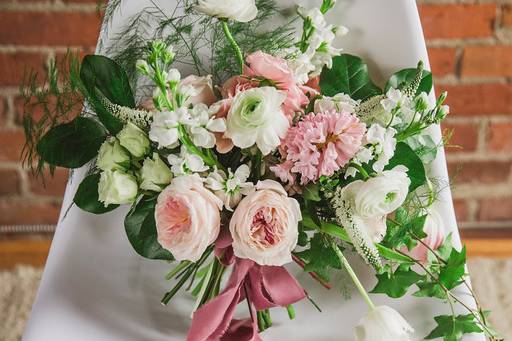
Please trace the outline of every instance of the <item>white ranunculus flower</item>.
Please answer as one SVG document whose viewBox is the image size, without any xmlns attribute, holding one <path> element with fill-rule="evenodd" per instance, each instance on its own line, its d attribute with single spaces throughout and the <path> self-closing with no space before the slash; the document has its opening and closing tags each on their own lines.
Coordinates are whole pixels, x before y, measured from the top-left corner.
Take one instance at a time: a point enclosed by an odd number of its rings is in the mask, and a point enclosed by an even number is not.
<svg viewBox="0 0 512 341">
<path fill-rule="evenodd" d="M 227 117 L 227 129 L 224 135 L 232 140 L 235 146 L 242 148 L 248 148 L 256 144 L 263 155 L 267 155 L 280 144 L 280 139 L 283 139 L 289 127 L 289 122 L 282 110 L 281 106 L 286 98 L 286 94 L 273 87 L 260 87 L 251 89 L 238 93 L 234 98 Z"/>
<path fill-rule="evenodd" d="M 377 306 L 366 314 L 355 328 L 355 336 L 357 341 L 408 341 L 412 340 L 411 335 L 415 331 L 404 318 L 395 310 L 387 306 Z"/>
<path fill-rule="evenodd" d="M 127 149 L 131 154 L 137 158 L 140 158 L 144 156 L 149 152 L 150 148 L 150 142 L 145 132 L 133 123 L 128 122 L 124 128 L 117 134 L 117 138 L 119 139 L 120 145 Z"/>
<path fill-rule="evenodd" d="M 119 140 L 114 137 L 109 137 L 102 145 L 99 150 L 96 166 L 100 169 L 104 171 L 109 170 L 127 170 L 130 165 L 130 156 L 129 152 L 120 145 Z"/>
<path fill-rule="evenodd" d="M 138 192 L 138 187 L 136 179 L 134 176 L 118 170 L 111 171 L 110 169 L 106 171 L 102 172 L 98 186 L 99 201 L 104 203 L 105 207 L 109 206 L 111 204 L 126 204 L 133 203 L 136 199 Z"/>
<path fill-rule="evenodd" d="M 174 148 L 178 146 L 179 142 L 179 133 L 178 128 L 180 124 L 187 124 L 190 120 L 190 114 L 186 108 L 180 108 L 171 112 L 156 112 L 153 117 L 153 121 L 150 128 L 149 135 L 150 140 L 158 143 L 158 148 Z"/>
<path fill-rule="evenodd" d="M 197 172 L 202 172 L 208 170 L 208 166 L 204 164 L 203 159 L 199 156 L 188 152 L 186 146 L 182 145 L 180 151 L 180 155 L 170 154 L 167 159 L 170 165 L 171 165 L 171 169 L 174 175 L 183 175 L 192 173 Z"/>
<path fill-rule="evenodd" d="M 198 5 L 194 8 L 198 11 L 210 16 L 225 19 L 230 19 L 241 22 L 248 22 L 254 19 L 258 12 L 256 5 L 255 0 L 199 0 Z"/>
<path fill-rule="evenodd" d="M 225 207 L 230 211 L 239 203 L 243 195 L 247 195 L 253 188 L 253 183 L 249 182 L 246 182 L 250 174 L 250 170 L 247 165 L 243 164 L 233 173 L 229 168 L 227 176 L 222 170 L 217 170 L 209 174 L 206 180 L 206 186 L 212 190 L 223 202 Z"/>
<path fill-rule="evenodd" d="M 365 140 L 364 144 L 371 144 L 374 146 L 375 162 L 372 167 L 375 171 L 379 173 L 383 171 L 384 167 L 389 163 L 389 161 L 394 155 L 396 147 L 396 141 L 395 137 L 396 131 L 395 129 L 390 127 L 386 129 L 379 124 L 375 123 L 370 126 L 365 136 Z"/>
<path fill-rule="evenodd" d="M 325 112 L 329 112 L 334 110 L 337 112 L 346 112 L 352 114 L 355 112 L 355 107 L 359 104 L 358 101 L 353 100 L 349 95 L 343 93 L 339 93 L 332 97 L 325 96 L 320 99 L 315 100 L 314 109 L 315 113 Z"/>
<path fill-rule="evenodd" d="M 141 169 L 141 181 L 140 188 L 144 190 L 148 190 L 152 191 L 159 192 L 167 185 L 171 182 L 172 178 L 172 173 L 168 166 L 163 162 L 157 153 L 153 153 L 153 158 L 146 158 Z"/>
</svg>

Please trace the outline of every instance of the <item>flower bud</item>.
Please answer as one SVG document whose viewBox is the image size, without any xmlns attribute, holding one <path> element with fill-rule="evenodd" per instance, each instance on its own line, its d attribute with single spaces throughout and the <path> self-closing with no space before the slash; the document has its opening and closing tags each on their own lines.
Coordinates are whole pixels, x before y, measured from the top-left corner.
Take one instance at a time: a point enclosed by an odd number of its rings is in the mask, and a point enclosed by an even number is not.
<svg viewBox="0 0 512 341">
<path fill-rule="evenodd" d="M 137 181 L 136 181 L 135 177 L 122 171 L 116 170 L 108 170 L 101 173 L 101 175 L 98 187 L 99 201 L 104 203 L 105 207 L 106 207 L 112 204 L 126 204 L 133 203 L 136 199 L 138 191 Z"/>
<path fill-rule="evenodd" d="M 148 64 L 145 60 L 137 60 L 136 64 L 136 68 L 142 73 L 146 75 L 149 75 L 150 73 L 150 68 Z"/>
<path fill-rule="evenodd" d="M 148 138 L 146 133 L 134 124 L 129 121 L 126 126 L 118 133 L 117 137 L 119 140 L 121 145 L 128 150 L 131 154 L 137 158 L 141 158 L 149 152 L 150 148 L 150 142 Z"/>
<path fill-rule="evenodd" d="M 144 190 L 148 190 L 152 191 L 159 192 L 167 185 L 171 182 L 172 178 L 172 173 L 168 166 L 163 162 L 157 153 L 153 153 L 153 158 L 146 158 L 144 162 L 143 166 L 141 170 L 141 183 L 140 188 Z"/>
<path fill-rule="evenodd" d="M 122 147 L 119 142 L 115 137 L 111 137 L 104 142 L 100 148 L 96 164 L 98 168 L 104 171 L 109 170 L 127 170 L 130 165 L 130 155 L 127 150 Z"/>
</svg>

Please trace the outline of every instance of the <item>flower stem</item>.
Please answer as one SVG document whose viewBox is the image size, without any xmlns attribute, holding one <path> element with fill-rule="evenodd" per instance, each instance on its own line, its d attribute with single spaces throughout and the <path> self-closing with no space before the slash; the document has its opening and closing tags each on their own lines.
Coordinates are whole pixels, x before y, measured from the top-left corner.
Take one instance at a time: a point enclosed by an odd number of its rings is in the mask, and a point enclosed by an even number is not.
<svg viewBox="0 0 512 341">
<path fill-rule="evenodd" d="M 366 180 L 371 177 L 369 175 L 364 168 L 360 165 L 356 163 L 352 162 L 350 162 L 348 166 L 351 167 L 355 168 L 360 172 L 364 179 L 365 180 Z"/>
<path fill-rule="evenodd" d="M 375 305 L 374 305 L 359 279 L 353 270 L 348 261 L 343 254 L 334 240 L 331 240 L 331 245 L 343 265 L 363 298 L 371 310 L 375 309 Z"/>
<path fill-rule="evenodd" d="M 240 74 L 244 73 L 243 72 L 244 59 L 243 58 L 242 52 L 239 46 L 232 35 L 229 29 L 227 22 L 227 20 L 221 20 L 221 24 L 225 35 L 228 41 L 232 47 L 234 51 L 240 67 Z"/>
</svg>

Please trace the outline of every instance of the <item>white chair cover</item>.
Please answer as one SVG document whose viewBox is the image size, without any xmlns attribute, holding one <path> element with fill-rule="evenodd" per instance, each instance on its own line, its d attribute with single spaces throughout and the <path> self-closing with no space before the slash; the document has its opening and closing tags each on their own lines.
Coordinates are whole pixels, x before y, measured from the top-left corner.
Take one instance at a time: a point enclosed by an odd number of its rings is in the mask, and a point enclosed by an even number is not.
<svg viewBox="0 0 512 341">
<path fill-rule="evenodd" d="M 171 286 L 163 277 L 171 267 L 165 262 L 144 260 L 133 251 L 125 235 L 123 220 L 128 208 L 121 208 L 107 215 L 95 216 L 73 207 L 57 228 L 40 287 L 24 337 L 24 341 L 59 340 L 135 340 L 184 340 L 190 323 L 190 311 L 194 301 L 184 292 L 165 307 L 160 304 L 161 297 Z M 346 52 L 362 56 L 369 64 L 373 78 L 381 83 L 397 70 L 415 66 L 420 58 L 428 66 L 428 58 L 416 5 L 413 0 L 376 1 L 372 0 L 339 0 L 337 6 L 329 16 L 331 22 L 349 27 L 351 32 L 340 41 Z M 296 305 L 297 319 L 289 321 L 285 309 L 272 309 L 274 326 L 261 335 L 268 341 L 294 340 L 298 341 L 321 340 L 353 340 L 353 328 L 366 311 L 367 307 L 354 289 L 352 299 L 345 299 L 339 289 L 325 290 L 292 263 L 289 268 L 323 309 L 321 314 L 306 300 Z M 388 304 L 401 312 L 416 330 L 415 339 L 422 339 L 435 325 L 432 316 L 450 313 L 450 308 L 438 300 L 408 296 L 400 299 L 389 299 L 382 295 L 372 295 L 378 304 Z M 446 225 L 453 234 L 455 244 L 460 245 L 450 191 L 446 189 L 442 193 L 438 207 Z M 149 3 L 145 0 L 127 0 L 114 22 L 114 28 Z M 69 206 L 85 170 L 75 172 L 67 187 L 61 217 Z M 365 265 L 353 257 L 355 267 L 366 288 L 371 289 L 376 281 Z M 438 178 L 447 179 L 445 155 L 441 152 L 430 171 Z M 473 334 L 463 340 L 483 341 L 485 336 Z M 165 8 L 174 8 L 174 1 L 157 0 Z M 438 140 L 442 137 L 437 126 L 432 131 L 432 136 Z M 318 1 L 301 2 L 310 7 L 319 5 Z M 474 304 L 469 296 L 462 291 L 470 304 Z M 293 0 L 282 0 L 288 6 Z M 246 310 L 241 311 L 247 316 Z"/>
</svg>

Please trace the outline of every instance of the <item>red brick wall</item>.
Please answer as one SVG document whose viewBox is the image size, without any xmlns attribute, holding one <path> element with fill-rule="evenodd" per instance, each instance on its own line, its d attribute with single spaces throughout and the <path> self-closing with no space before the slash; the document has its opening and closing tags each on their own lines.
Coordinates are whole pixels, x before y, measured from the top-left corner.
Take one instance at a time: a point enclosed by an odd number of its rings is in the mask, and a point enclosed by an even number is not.
<svg viewBox="0 0 512 341">
<path fill-rule="evenodd" d="M 453 0 L 418 0 L 438 92 L 448 90 L 452 113 L 444 127 L 455 131 L 452 143 L 461 148 L 448 148 L 449 168 L 456 181 L 454 188 L 457 216 L 463 226 L 474 227 L 512 226 L 512 1 L 504 0 L 489 1 Z M 67 173 L 60 171 L 45 187 L 20 166 L 19 157 L 23 143 L 23 136 L 19 124 L 20 108 L 18 94 L 18 84 L 26 66 L 43 70 L 49 59 L 71 47 L 89 51 L 95 46 L 100 21 L 96 13 L 96 0 L 0 0 L 0 224 L 23 224 L 54 223 L 58 214 Z"/>
</svg>

